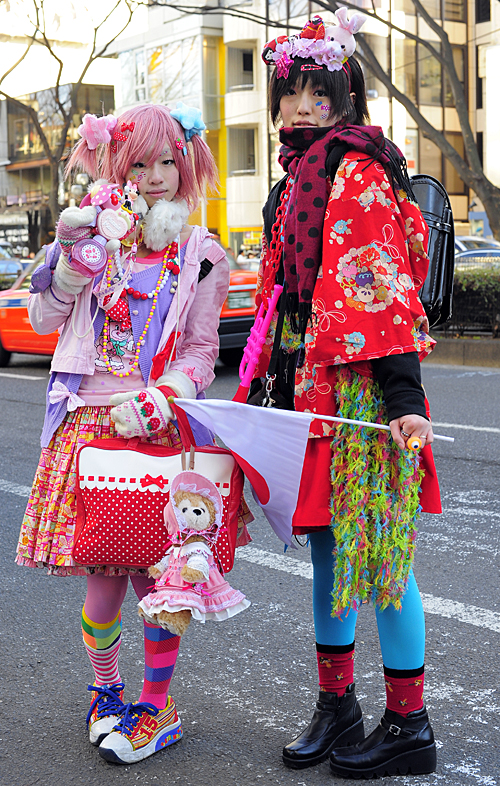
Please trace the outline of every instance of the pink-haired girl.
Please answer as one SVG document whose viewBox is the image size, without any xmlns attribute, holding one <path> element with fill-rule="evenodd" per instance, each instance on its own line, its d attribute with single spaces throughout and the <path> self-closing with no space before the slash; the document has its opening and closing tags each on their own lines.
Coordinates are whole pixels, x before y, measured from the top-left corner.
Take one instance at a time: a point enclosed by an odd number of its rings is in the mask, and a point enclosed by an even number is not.
<svg viewBox="0 0 500 786">
<path fill-rule="evenodd" d="M 87 593 L 82 613 L 83 640 L 95 673 L 87 722 L 91 741 L 106 760 L 119 763 L 137 762 L 180 739 L 183 729 L 168 690 L 178 651 L 180 637 L 144 622 L 145 672 L 143 687 L 138 703 L 123 704 L 124 687 L 117 664 L 121 640 L 121 608 L 130 578 L 139 600 L 149 592 L 152 584 L 145 571 L 108 565 L 76 566 L 72 554 L 76 515 L 75 465 L 78 448 L 90 440 L 121 435 L 177 447 L 181 445 L 164 389 L 182 397 L 201 397 L 213 379 L 218 349 L 218 315 L 228 292 L 229 272 L 225 253 L 205 228 L 186 224 L 207 186 L 214 188 L 217 176 L 215 162 L 201 135 L 204 125 L 199 111 L 179 103 L 176 111 L 153 105 L 139 105 L 116 118 L 86 115 L 79 130 L 82 136 L 68 161 L 67 172 L 81 170 L 98 180 L 79 208 L 69 208 L 61 214 L 55 243 L 47 249 L 45 263 L 34 273 L 28 314 L 35 330 L 43 335 L 59 329 L 60 337 L 53 357 L 41 443 L 42 452 L 20 535 L 17 563 L 34 567 L 47 567 L 50 575 L 86 575 Z M 101 192 L 109 196 L 110 184 L 116 184 L 114 198 L 129 190 L 140 223 L 127 238 L 107 240 L 109 258 L 103 272 L 93 279 L 76 266 L 77 242 L 100 217 L 95 206 Z M 195 421 L 192 425 L 197 445 L 211 441 L 210 433 Z M 250 517 L 242 508 L 242 523 Z"/>
</svg>

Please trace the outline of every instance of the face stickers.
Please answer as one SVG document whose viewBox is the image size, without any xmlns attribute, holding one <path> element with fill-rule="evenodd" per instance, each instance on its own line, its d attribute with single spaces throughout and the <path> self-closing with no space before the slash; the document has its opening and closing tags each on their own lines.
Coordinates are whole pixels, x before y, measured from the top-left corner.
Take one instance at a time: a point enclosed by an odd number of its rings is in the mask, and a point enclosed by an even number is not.
<svg viewBox="0 0 500 786">
<path fill-rule="evenodd" d="M 324 120 L 328 118 L 330 114 L 331 110 L 331 105 L 321 104 L 321 109 L 323 112 L 323 114 L 321 114 L 321 119 Z"/>
</svg>

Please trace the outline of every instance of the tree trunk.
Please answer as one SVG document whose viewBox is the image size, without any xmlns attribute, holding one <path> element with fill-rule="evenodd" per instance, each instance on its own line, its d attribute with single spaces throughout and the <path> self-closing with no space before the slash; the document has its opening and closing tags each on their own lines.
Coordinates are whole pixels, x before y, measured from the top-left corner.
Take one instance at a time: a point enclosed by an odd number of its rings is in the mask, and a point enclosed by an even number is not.
<svg viewBox="0 0 500 786">
<path fill-rule="evenodd" d="M 480 199 L 486 212 L 492 233 L 495 239 L 500 241 L 500 188 L 498 188 L 484 178 L 483 182 L 477 184 L 474 190 Z"/>
<path fill-rule="evenodd" d="M 59 177 L 59 162 L 55 159 L 50 160 L 50 172 L 51 182 L 49 196 L 49 208 L 51 216 L 51 221 L 54 228 L 55 228 L 59 217 L 60 209 L 58 201 Z"/>
</svg>

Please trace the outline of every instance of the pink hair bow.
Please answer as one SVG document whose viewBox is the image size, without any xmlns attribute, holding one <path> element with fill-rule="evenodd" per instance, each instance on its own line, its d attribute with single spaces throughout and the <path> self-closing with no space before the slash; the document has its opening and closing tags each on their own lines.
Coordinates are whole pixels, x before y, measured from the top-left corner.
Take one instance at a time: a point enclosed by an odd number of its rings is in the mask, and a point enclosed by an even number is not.
<svg viewBox="0 0 500 786">
<path fill-rule="evenodd" d="M 85 139 L 90 150 L 94 150 L 100 144 L 108 144 L 111 140 L 113 131 L 116 127 L 117 121 L 113 115 L 109 115 L 100 117 L 90 114 L 84 115 L 82 123 L 77 130 L 81 137 Z"/>
<path fill-rule="evenodd" d="M 49 400 L 51 404 L 61 403 L 66 399 L 68 399 L 67 408 L 70 412 L 75 410 L 81 406 L 85 406 L 84 400 L 75 393 L 71 392 L 63 383 L 56 381 L 53 386 L 51 391 L 49 393 Z"/>
</svg>

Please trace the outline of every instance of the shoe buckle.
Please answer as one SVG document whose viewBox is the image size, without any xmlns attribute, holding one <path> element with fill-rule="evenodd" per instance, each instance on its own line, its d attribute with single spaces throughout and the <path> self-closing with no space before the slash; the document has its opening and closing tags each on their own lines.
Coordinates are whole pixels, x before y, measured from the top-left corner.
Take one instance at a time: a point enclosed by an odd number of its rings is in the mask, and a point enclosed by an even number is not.
<svg viewBox="0 0 500 786">
<path fill-rule="evenodd" d="M 400 735 L 402 730 L 401 728 L 394 724 L 390 724 L 388 731 L 393 734 L 393 735 L 398 736 Z"/>
</svg>

